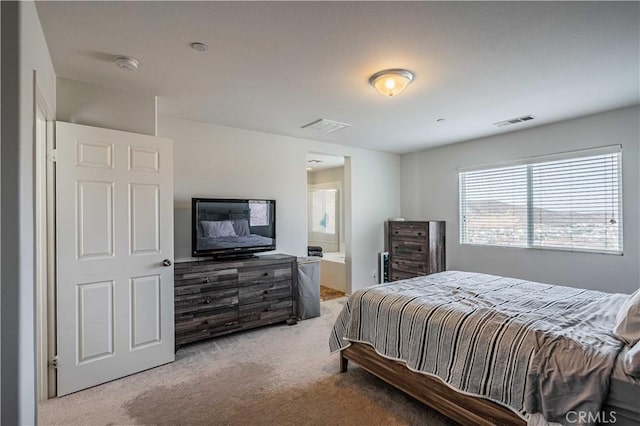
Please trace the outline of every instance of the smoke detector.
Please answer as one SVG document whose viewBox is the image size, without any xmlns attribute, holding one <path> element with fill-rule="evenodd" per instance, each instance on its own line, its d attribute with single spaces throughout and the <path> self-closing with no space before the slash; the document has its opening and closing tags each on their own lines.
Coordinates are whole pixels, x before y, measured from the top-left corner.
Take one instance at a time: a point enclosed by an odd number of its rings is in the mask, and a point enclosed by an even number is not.
<svg viewBox="0 0 640 426">
<path fill-rule="evenodd" d="M 201 42 L 194 42 L 190 44 L 191 48 L 199 52 L 205 52 L 208 50 L 208 46 L 205 43 Z"/>
<path fill-rule="evenodd" d="M 325 133 L 332 133 L 343 129 L 351 126 L 350 124 L 324 119 L 319 119 L 300 127 L 302 128 L 309 129 Z"/>
<path fill-rule="evenodd" d="M 531 115 L 525 115 L 527 116 L 523 116 L 510 119 L 494 123 L 492 123 L 498 127 L 503 127 L 523 122 L 529 121 L 534 119 L 535 117 Z"/>
<path fill-rule="evenodd" d="M 118 67 L 124 70 L 131 71 L 132 71 L 136 70 L 139 66 L 139 61 L 135 58 L 127 56 L 119 56 L 115 58 L 115 62 Z"/>
</svg>

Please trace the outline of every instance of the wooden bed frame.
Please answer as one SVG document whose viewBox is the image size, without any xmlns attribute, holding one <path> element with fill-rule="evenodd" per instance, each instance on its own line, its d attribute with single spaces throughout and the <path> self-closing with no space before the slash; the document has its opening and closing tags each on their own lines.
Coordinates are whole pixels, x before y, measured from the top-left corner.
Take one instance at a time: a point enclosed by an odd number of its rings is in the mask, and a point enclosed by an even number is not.
<svg viewBox="0 0 640 426">
<path fill-rule="evenodd" d="M 350 346 L 342 350 L 340 354 L 340 369 L 342 373 L 346 372 L 349 360 L 361 366 L 362 368 L 409 395 L 453 420 L 464 425 L 512 425 L 525 426 L 526 422 L 514 412 L 498 404 L 484 398 L 471 396 L 455 391 L 440 380 L 434 377 L 409 370 L 403 362 L 390 360 L 377 354 L 373 348 L 366 344 L 352 342 Z"/>
</svg>

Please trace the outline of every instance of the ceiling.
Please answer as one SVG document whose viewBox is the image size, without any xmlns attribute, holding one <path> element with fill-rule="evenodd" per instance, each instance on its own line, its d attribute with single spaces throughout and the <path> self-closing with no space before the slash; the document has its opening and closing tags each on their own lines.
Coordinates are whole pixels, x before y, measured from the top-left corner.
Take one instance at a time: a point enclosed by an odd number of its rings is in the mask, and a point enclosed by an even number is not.
<svg viewBox="0 0 640 426">
<path fill-rule="evenodd" d="M 39 2 L 37 6 L 57 74 L 63 77 L 159 97 L 159 113 L 197 121 L 400 153 L 526 128 L 640 103 L 640 2 L 285 2 Z M 401 95 L 391 98 L 381 96 L 367 83 L 370 75 L 384 68 L 406 68 L 415 73 L 415 80 Z M 352 127 L 328 135 L 299 127 L 320 118 L 349 123 Z M 115 55 L 130 55 L 140 59 L 140 68 L 133 73 L 118 69 L 112 62 Z M 498 129 L 493 123 L 528 114 L 536 116 L 534 120 Z M 206 42 L 210 49 L 204 54 L 188 47 L 194 41 Z"/>
</svg>

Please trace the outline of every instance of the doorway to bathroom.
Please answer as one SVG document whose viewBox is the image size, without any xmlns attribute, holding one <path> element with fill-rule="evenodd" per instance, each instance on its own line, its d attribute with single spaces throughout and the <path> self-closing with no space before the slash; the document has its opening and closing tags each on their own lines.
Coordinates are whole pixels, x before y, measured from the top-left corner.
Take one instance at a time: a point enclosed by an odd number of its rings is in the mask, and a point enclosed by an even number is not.
<svg viewBox="0 0 640 426">
<path fill-rule="evenodd" d="M 309 152 L 307 156 L 307 199 L 308 239 L 309 255 L 321 256 L 320 278 L 321 290 L 321 299 L 326 300 L 342 296 L 349 293 L 349 288 L 347 268 L 348 260 L 348 227 L 349 187 L 344 156 L 331 155 Z"/>
</svg>

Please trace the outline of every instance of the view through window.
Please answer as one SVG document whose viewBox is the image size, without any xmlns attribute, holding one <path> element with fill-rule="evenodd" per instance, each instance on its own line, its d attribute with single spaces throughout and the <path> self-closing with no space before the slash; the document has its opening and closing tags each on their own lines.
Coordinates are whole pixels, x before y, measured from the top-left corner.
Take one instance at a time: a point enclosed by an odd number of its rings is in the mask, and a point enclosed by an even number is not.
<svg viewBox="0 0 640 426">
<path fill-rule="evenodd" d="M 270 222 L 269 213 L 269 206 L 266 202 L 262 201 L 254 201 L 249 201 L 250 215 L 250 226 L 268 226 Z"/>
<path fill-rule="evenodd" d="M 623 250 L 622 231 L 622 206 L 621 149 L 616 146 L 521 161 L 514 165 L 463 171 L 459 173 L 460 197 L 460 243 L 465 244 L 558 249 L 621 254 Z"/>
<path fill-rule="evenodd" d="M 337 214 L 336 210 L 337 204 L 336 202 L 338 190 L 334 189 L 316 189 L 311 192 L 311 215 L 312 231 L 321 233 L 336 234 L 336 222 Z"/>
</svg>

